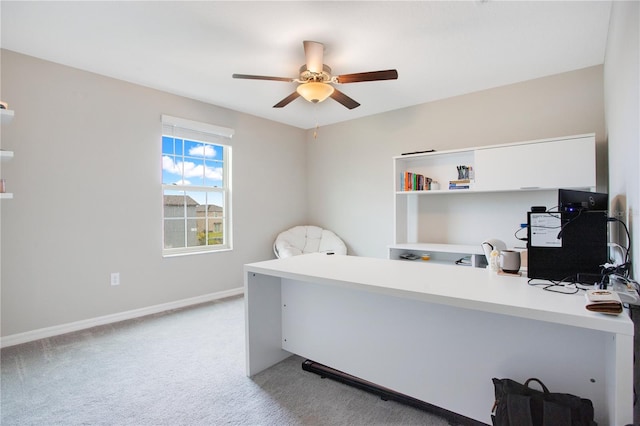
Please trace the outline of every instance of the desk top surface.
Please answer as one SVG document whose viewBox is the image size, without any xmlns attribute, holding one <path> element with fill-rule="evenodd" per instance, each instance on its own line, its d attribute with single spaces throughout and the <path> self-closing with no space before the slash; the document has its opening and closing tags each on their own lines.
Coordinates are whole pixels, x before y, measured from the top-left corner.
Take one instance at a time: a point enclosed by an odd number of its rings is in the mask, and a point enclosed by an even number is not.
<svg viewBox="0 0 640 426">
<path fill-rule="evenodd" d="M 584 290 L 572 295 L 560 294 L 544 290 L 540 287 L 529 285 L 527 278 L 499 275 L 485 269 L 462 266 L 363 257 L 319 254 L 303 255 L 254 263 L 245 265 L 245 272 L 254 273 L 330 285 L 335 285 L 457 307 L 514 316 L 615 333 L 630 335 L 634 333 L 633 323 L 626 312 L 615 317 L 586 310 Z"/>
</svg>

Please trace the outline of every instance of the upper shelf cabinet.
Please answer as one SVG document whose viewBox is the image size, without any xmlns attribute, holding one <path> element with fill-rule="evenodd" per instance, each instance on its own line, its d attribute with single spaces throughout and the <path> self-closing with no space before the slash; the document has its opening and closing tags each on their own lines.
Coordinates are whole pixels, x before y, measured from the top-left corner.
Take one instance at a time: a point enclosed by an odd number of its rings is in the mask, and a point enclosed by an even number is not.
<svg viewBox="0 0 640 426">
<path fill-rule="evenodd" d="M 10 123 L 13 119 L 14 115 L 14 110 L 0 109 L 0 112 L 1 124 L 6 124 Z"/>
<path fill-rule="evenodd" d="M 577 188 L 594 190 L 596 185 L 595 166 L 595 134 L 588 134 L 568 137 L 464 149 L 394 157 L 394 169 L 396 194 L 417 193 L 423 194 L 533 190 L 563 188 Z M 440 184 L 440 190 L 404 191 L 404 177 L 405 171 L 426 176 Z M 457 166 L 470 166 L 472 179 L 468 189 L 449 189 L 449 182 L 458 179 Z"/>
<path fill-rule="evenodd" d="M 595 188 L 596 184 L 595 169 L 595 135 L 590 135 L 481 149 L 476 150 L 475 157 L 477 166 L 476 175 L 476 190 L 516 190 L 539 189 L 572 188 Z"/>
</svg>

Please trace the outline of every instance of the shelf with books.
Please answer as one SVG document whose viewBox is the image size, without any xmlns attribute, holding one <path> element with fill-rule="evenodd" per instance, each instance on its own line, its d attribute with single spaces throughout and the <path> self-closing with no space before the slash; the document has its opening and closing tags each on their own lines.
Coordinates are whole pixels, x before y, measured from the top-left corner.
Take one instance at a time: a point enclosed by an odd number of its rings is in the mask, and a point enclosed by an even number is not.
<svg viewBox="0 0 640 426">
<path fill-rule="evenodd" d="M 475 191 L 475 183 L 473 180 L 465 182 L 455 181 L 450 181 L 447 185 L 447 183 L 442 184 L 436 181 L 430 180 L 429 184 L 425 187 L 419 185 L 417 189 L 401 189 L 395 193 L 398 194 L 442 194 L 447 193 L 471 191 L 471 192 Z M 482 191 L 485 192 L 492 192 L 490 191 Z"/>
<path fill-rule="evenodd" d="M 395 185 L 396 191 L 406 192 L 419 191 L 447 191 L 449 182 L 461 178 L 459 174 L 461 166 L 467 167 L 472 174 L 474 150 L 451 150 L 453 151 L 433 152 L 422 154 L 405 155 L 394 157 L 394 172 L 396 176 L 396 180 Z"/>
</svg>

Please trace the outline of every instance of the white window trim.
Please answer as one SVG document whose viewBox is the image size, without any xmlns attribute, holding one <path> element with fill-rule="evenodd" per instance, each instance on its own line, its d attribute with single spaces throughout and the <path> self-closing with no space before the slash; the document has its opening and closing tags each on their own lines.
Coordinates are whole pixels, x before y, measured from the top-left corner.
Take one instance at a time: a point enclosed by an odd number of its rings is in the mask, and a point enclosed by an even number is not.
<svg viewBox="0 0 640 426">
<path fill-rule="evenodd" d="M 178 138 L 189 139 L 194 139 L 198 142 L 210 143 L 223 146 L 224 154 L 224 173 L 223 182 L 225 182 L 224 188 L 224 226 L 225 244 L 212 246 L 200 246 L 164 249 L 164 212 L 162 216 L 163 225 L 162 240 L 162 251 L 163 257 L 167 257 L 218 252 L 229 251 L 233 249 L 232 219 L 232 152 L 231 139 L 235 132 L 234 129 L 185 119 L 163 114 L 161 118 L 162 126 L 162 136 L 166 135 Z M 183 190 L 188 191 L 195 188 L 193 186 L 169 185 L 162 184 L 162 196 L 166 190 Z M 201 138 L 194 137 L 193 132 L 225 138 L 227 140 L 209 140 L 205 137 Z M 169 132 L 170 127 L 173 131 Z"/>
<path fill-rule="evenodd" d="M 234 129 L 224 127 L 195 121 L 162 114 L 161 118 L 162 124 L 184 129 L 197 131 L 199 132 L 211 134 L 231 139 L 235 133 Z"/>
</svg>

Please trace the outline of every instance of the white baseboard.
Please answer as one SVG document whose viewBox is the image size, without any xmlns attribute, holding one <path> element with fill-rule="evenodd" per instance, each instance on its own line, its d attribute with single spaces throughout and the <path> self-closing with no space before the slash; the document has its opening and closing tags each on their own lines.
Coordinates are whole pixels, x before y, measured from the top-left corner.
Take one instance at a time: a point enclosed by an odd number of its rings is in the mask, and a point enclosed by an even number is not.
<svg viewBox="0 0 640 426">
<path fill-rule="evenodd" d="M 144 316 L 157 313 L 189 306 L 238 295 L 243 294 L 244 290 L 242 287 L 234 289 L 218 292 L 147 307 L 69 323 L 6 336 L 0 338 L 0 348 L 12 346 L 32 341 L 59 335 L 89 328 Z"/>
</svg>

